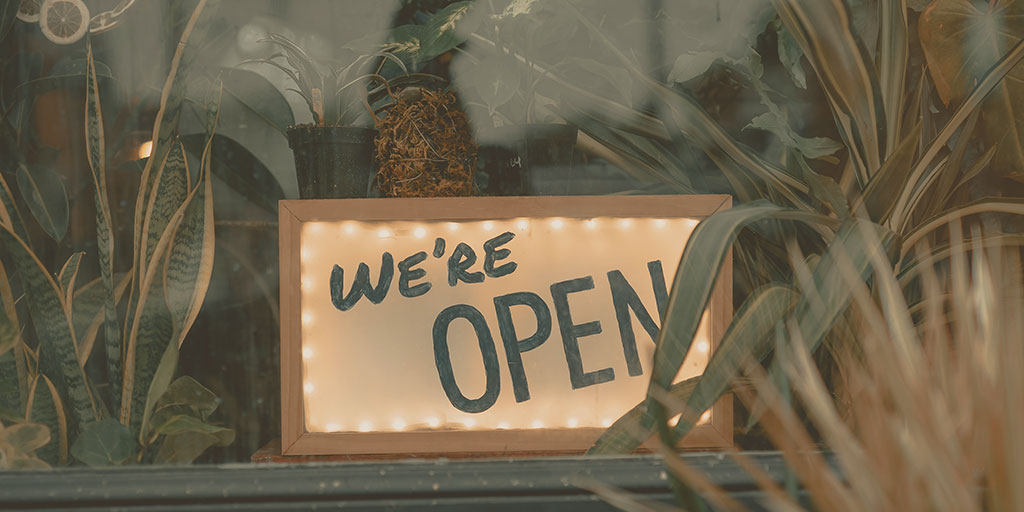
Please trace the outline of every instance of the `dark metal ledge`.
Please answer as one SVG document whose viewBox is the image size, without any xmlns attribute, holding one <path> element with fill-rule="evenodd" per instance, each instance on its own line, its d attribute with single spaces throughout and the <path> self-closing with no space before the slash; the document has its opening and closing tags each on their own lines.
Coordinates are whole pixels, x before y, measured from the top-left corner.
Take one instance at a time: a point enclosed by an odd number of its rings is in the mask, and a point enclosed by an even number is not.
<svg viewBox="0 0 1024 512">
<path fill-rule="evenodd" d="M 418 460 L 386 462 L 278 464 L 165 467 L 138 466 L 106 469 L 71 468 L 42 471 L 0 473 L 0 510 L 310 510 L 350 510 L 421 509 L 467 511 L 615 510 L 596 496 L 578 485 L 586 479 L 617 487 L 648 500 L 672 501 L 667 472 L 659 456 L 638 456 L 471 460 Z M 759 494 L 751 478 L 724 454 L 685 454 L 687 461 L 744 502 L 756 504 Z M 784 466 L 778 453 L 747 453 L 754 461 L 778 482 L 783 478 Z"/>
</svg>

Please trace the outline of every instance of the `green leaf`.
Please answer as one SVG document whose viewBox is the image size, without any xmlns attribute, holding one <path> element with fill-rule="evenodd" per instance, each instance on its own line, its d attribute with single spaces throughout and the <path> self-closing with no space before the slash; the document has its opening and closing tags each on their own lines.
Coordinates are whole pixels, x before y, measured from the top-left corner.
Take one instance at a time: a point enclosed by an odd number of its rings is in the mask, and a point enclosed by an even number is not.
<svg viewBox="0 0 1024 512">
<path fill-rule="evenodd" d="M 92 467 L 119 465 L 131 462 L 136 454 L 138 446 L 129 429 L 113 418 L 108 418 L 103 420 L 87 424 L 71 447 L 71 454 L 78 460 Z"/>
<path fill-rule="evenodd" d="M 816 137 L 806 138 L 796 133 L 789 125 L 788 117 L 783 110 L 775 111 L 771 110 L 752 119 L 744 129 L 751 128 L 763 130 L 773 134 L 787 147 L 798 151 L 807 158 L 816 159 L 831 155 L 843 148 L 842 144 L 837 141 L 824 137 Z"/>
<path fill-rule="evenodd" d="M 850 268 L 865 281 L 872 275 L 871 253 L 878 248 L 889 252 L 896 238 L 891 232 L 867 220 L 851 217 L 840 228 L 825 254 L 815 267 L 811 283 L 804 283 L 791 314 L 809 351 L 813 352 L 819 345 L 838 317 L 845 311 L 851 300 L 851 290 L 844 280 L 842 268 Z M 671 411 L 683 413 L 673 430 L 670 437 L 681 438 L 696 424 L 700 414 L 714 403 L 745 364 L 760 362 L 774 346 L 771 326 L 760 331 L 760 335 L 747 346 L 734 346 L 726 348 L 724 343 L 711 358 L 701 380 L 688 401 L 686 411 Z"/>
<path fill-rule="evenodd" d="M 278 201 L 286 198 L 280 184 L 269 169 L 256 157 L 243 146 L 227 136 L 216 134 L 213 139 L 211 154 L 213 175 L 219 178 L 252 203 L 276 215 Z M 208 137 L 204 134 L 193 134 L 180 137 L 187 152 L 198 158 L 202 156 Z"/>
<path fill-rule="evenodd" d="M 63 290 L 66 298 L 65 300 L 70 303 L 73 297 L 75 281 L 78 272 L 80 261 L 85 252 L 76 252 L 70 256 L 62 268 L 58 276 L 60 289 Z"/>
<path fill-rule="evenodd" d="M 782 65 L 788 72 L 795 85 L 802 89 L 807 89 L 806 76 L 802 63 L 803 52 L 793 37 L 781 24 L 776 28 L 777 36 L 778 55 Z"/>
<path fill-rule="evenodd" d="M 235 437 L 234 430 L 223 427 L 208 424 L 192 416 L 186 415 L 180 415 L 172 418 L 160 427 L 160 433 L 166 435 L 155 458 L 155 463 L 172 464 L 187 464 L 192 462 L 208 448 L 214 446 L 226 446 L 232 443 Z"/>
<path fill-rule="evenodd" d="M 96 236 L 98 261 L 103 287 L 103 320 L 107 374 L 114 377 L 109 379 L 110 383 L 109 401 L 116 410 L 120 404 L 123 346 L 120 320 L 117 309 L 117 303 L 121 294 L 116 290 L 127 286 L 127 277 L 124 286 L 115 286 L 114 269 L 115 240 L 112 231 L 112 218 L 107 190 L 105 147 L 105 138 L 99 90 L 97 65 L 93 57 L 91 39 L 87 39 L 86 138 L 86 150 L 90 167 L 96 208 Z M 84 362 L 91 350 L 94 332 L 91 339 L 76 331 L 79 335 L 80 360 Z"/>
<path fill-rule="evenodd" d="M 651 386 L 667 390 L 682 364 L 709 301 L 723 262 L 741 229 L 751 223 L 768 219 L 787 219 L 825 226 L 835 226 L 836 220 L 824 216 L 778 206 L 765 201 L 756 201 L 718 212 L 702 221 L 695 229 L 688 241 L 674 279 L 665 318 L 655 351 L 653 368 L 651 376 Z M 654 399 L 648 394 L 648 405 Z"/>
<path fill-rule="evenodd" d="M 154 373 L 147 393 L 141 425 L 139 432 L 139 440 L 141 444 L 146 445 L 150 444 L 147 440 L 150 436 L 152 412 L 159 399 L 166 394 L 177 369 L 179 352 L 176 340 L 172 339 L 168 343 L 164 353 Z"/>
<path fill-rule="evenodd" d="M 69 217 L 69 208 L 67 195 L 64 184 L 60 176 L 46 167 L 34 167 L 30 170 L 24 165 L 19 165 L 17 173 L 17 180 L 19 188 L 31 212 L 45 232 L 56 241 L 61 241 L 67 232 Z"/>
<path fill-rule="evenodd" d="M 16 19 L 20 4 L 20 0 L 3 0 L 0 4 L 0 41 L 3 41 L 13 25 Z"/>
<path fill-rule="evenodd" d="M 24 241 L 5 226 L 0 226 L 0 245 L 4 246 L 5 266 L 18 272 L 22 284 L 26 293 L 28 304 L 39 345 L 40 371 L 51 378 L 68 404 L 72 413 L 71 430 L 75 431 L 76 425 L 96 420 L 98 413 L 84 373 L 78 362 L 76 343 L 69 314 L 65 307 L 63 295 L 55 282 Z"/>
<path fill-rule="evenodd" d="M 14 449 L 15 453 L 22 456 L 31 454 L 49 443 L 51 439 L 49 427 L 36 423 L 19 423 L 0 430 L 0 444 L 6 443 L 9 447 Z"/>
<path fill-rule="evenodd" d="M 919 22 L 919 34 L 929 70 L 941 99 L 948 105 L 959 105 L 992 67 L 1024 37 L 1024 3 L 1004 0 L 979 4 L 965 0 L 935 0 L 921 15 Z M 1001 82 L 986 98 L 982 106 L 981 125 L 987 141 L 999 147 L 993 161 L 993 166 L 1001 175 L 1024 181 L 1024 66 L 1017 66 L 1008 72 L 1008 79 Z"/>
<path fill-rule="evenodd" d="M 694 401 L 697 417 L 712 404 L 724 393 L 738 372 L 741 364 L 748 358 L 752 360 L 761 359 L 771 345 L 766 334 L 791 309 L 798 296 L 797 292 L 789 286 L 779 285 L 769 285 L 753 292 L 736 313 L 703 375 L 673 385 L 669 393 L 676 401 L 687 403 L 693 398 L 693 393 L 700 382 L 701 399 Z M 600 437 L 587 453 L 597 454 L 630 453 L 654 434 L 649 422 L 645 425 L 644 418 L 647 402 L 643 402 L 621 418 Z"/>
<path fill-rule="evenodd" d="M 285 134 L 287 128 L 295 124 L 294 115 L 290 105 L 278 89 L 271 84 L 268 80 L 258 73 L 243 69 L 233 68 L 222 71 L 221 76 L 225 92 L 281 133 Z"/>
<path fill-rule="evenodd" d="M 143 221 L 150 215 L 149 206 L 151 202 L 150 196 L 159 189 L 153 181 L 160 174 L 158 169 L 154 172 L 154 167 L 162 166 L 176 142 L 178 123 L 188 86 L 188 76 L 191 66 L 202 51 L 201 43 L 212 19 L 217 18 L 211 14 L 218 1 L 199 0 L 179 40 L 161 96 L 160 108 L 157 113 L 153 135 L 153 150 L 141 177 L 136 207 L 133 232 L 135 244 L 133 250 L 135 276 L 132 281 L 137 288 L 146 270 L 146 256 L 151 255 L 153 251 L 147 249 L 148 239 Z M 205 10 L 208 3 L 215 6 Z"/>
<path fill-rule="evenodd" d="M 30 388 L 30 400 L 27 406 L 25 417 L 27 421 L 42 424 L 47 426 L 51 434 L 55 435 L 57 442 L 49 443 L 39 449 L 37 455 L 43 460 L 51 464 L 66 463 L 68 455 L 68 425 L 63 403 L 57 389 L 46 375 L 37 375 Z"/>
<path fill-rule="evenodd" d="M 522 76 L 515 61 L 509 58 L 496 56 L 488 58 L 472 69 L 472 84 L 477 94 L 492 114 L 500 107 L 509 102 L 519 91 Z"/>
<path fill-rule="evenodd" d="M 83 81 L 88 75 L 87 69 L 88 65 L 87 58 L 76 58 L 62 61 L 55 65 L 48 76 L 38 78 L 21 83 L 15 89 L 14 93 L 16 98 L 21 101 L 30 101 L 37 96 L 53 90 L 65 90 L 83 87 Z M 99 81 L 111 86 L 115 85 L 110 68 L 102 62 L 95 62 L 96 76 Z"/>
<path fill-rule="evenodd" d="M 19 210 L 3 172 L 0 172 L 0 224 L 4 225 L 13 230 L 16 234 L 24 239 L 29 239 Z M 5 120 L 0 120 L 0 130 L 4 127 L 9 126 Z M 3 140 L 6 134 L 0 134 L 0 140 Z"/>
<path fill-rule="evenodd" d="M 829 101 L 840 135 L 849 149 L 858 182 L 863 186 L 880 167 L 884 152 L 886 126 L 883 105 L 872 59 L 867 56 L 862 43 L 852 28 L 850 11 L 843 0 L 772 0 L 781 20 L 813 67 Z"/>
<path fill-rule="evenodd" d="M 157 402 L 153 412 L 151 424 L 156 431 L 161 432 L 164 424 L 181 415 L 195 416 L 204 422 L 219 406 L 220 401 L 214 393 L 189 376 L 183 376 L 173 381 Z"/>
<path fill-rule="evenodd" d="M 107 294 L 101 278 L 98 278 L 77 290 L 72 300 L 72 322 L 78 344 L 78 354 L 80 365 L 84 367 L 98 335 L 100 328 L 106 325 L 105 319 Z M 125 272 L 114 276 L 116 287 L 114 293 L 115 306 L 123 296 L 128 284 L 129 275 Z M 118 361 L 120 360 L 120 350 L 115 355 Z"/>
<path fill-rule="evenodd" d="M 7 313 L 0 307 L 0 357 L 5 355 L 14 348 L 19 341 L 20 337 L 13 323 L 8 319 Z M 16 379 L 18 375 L 16 371 L 8 375 L 4 375 L 0 378 L 0 382 L 6 383 L 7 378 L 11 378 Z M 0 387 L 3 392 L 11 390 L 17 391 L 17 385 L 12 388 L 8 388 Z M 7 366 L 2 366 L 3 370 L 7 372 Z M 0 398 L 0 405 L 4 405 L 4 401 Z"/>
<path fill-rule="evenodd" d="M 460 1 L 451 4 L 431 16 L 424 25 L 418 58 L 419 62 L 425 62 L 454 48 L 463 43 L 479 26 L 485 15 L 484 10 L 476 7 L 476 2 L 470 1 Z"/>
</svg>

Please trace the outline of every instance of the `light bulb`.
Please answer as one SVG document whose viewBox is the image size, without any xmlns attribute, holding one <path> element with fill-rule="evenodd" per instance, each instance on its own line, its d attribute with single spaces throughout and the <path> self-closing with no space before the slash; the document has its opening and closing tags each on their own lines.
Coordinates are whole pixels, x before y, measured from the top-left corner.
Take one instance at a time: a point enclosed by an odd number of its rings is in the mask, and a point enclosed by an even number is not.
<svg viewBox="0 0 1024 512">
<path fill-rule="evenodd" d="M 426 235 L 426 230 L 424 227 L 420 226 L 421 227 L 417 227 L 414 231 L 414 236 L 417 238 L 424 238 Z"/>
<path fill-rule="evenodd" d="M 576 418 L 569 418 L 567 421 L 567 426 L 570 428 L 574 428 L 578 427 L 579 423 L 578 419 Z"/>
<path fill-rule="evenodd" d="M 368 432 L 373 430 L 373 425 L 371 422 L 367 421 L 362 421 L 358 426 L 358 430 L 361 432 Z"/>
<path fill-rule="evenodd" d="M 314 353 L 311 347 L 304 347 L 302 350 L 302 355 L 304 359 L 310 359 L 312 358 Z"/>
<path fill-rule="evenodd" d="M 561 229 L 564 225 L 564 221 L 561 219 L 555 219 L 551 221 L 551 227 L 556 230 L 557 230 Z"/>
<path fill-rule="evenodd" d="M 491 231 L 494 227 L 494 223 L 491 221 L 485 221 L 482 226 L 485 231 Z"/>
<path fill-rule="evenodd" d="M 529 222 L 525 219 L 521 219 L 517 221 L 516 225 L 518 229 L 523 231 L 527 230 L 529 226 Z"/>
<path fill-rule="evenodd" d="M 310 382 L 306 382 L 304 385 L 304 390 L 306 394 L 313 393 L 315 390 L 315 386 L 314 384 Z"/>
<path fill-rule="evenodd" d="M 152 152 L 153 142 L 151 141 L 146 141 L 141 144 L 138 148 L 137 153 L 137 159 L 141 160 L 150 156 Z"/>
<path fill-rule="evenodd" d="M 439 419 L 435 417 L 431 417 L 426 420 L 426 423 L 432 428 L 436 428 L 440 426 L 440 421 Z"/>
<path fill-rule="evenodd" d="M 391 231 L 385 228 L 383 228 L 378 231 L 378 238 L 382 239 L 391 237 L 392 235 Z"/>
<path fill-rule="evenodd" d="M 531 427 L 537 429 L 544 428 L 544 422 L 538 419 L 532 422 Z"/>
<path fill-rule="evenodd" d="M 404 420 L 401 418 L 395 418 L 392 422 L 392 426 L 394 430 L 403 430 L 406 428 L 406 424 Z"/>
</svg>

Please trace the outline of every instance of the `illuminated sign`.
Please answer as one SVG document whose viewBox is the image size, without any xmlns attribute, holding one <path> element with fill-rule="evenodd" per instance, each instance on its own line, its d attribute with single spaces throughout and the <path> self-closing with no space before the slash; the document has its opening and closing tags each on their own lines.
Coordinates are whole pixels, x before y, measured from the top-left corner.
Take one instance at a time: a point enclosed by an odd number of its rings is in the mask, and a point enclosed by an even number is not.
<svg viewBox="0 0 1024 512">
<path fill-rule="evenodd" d="M 474 453 L 570 452 L 586 450 L 603 430 L 645 397 L 653 352 L 672 280 L 690 233 L 700 219 L 730 204 L 727 196 L 609 196 L 603 197 L 530 197 L 284 201 L 280 203 L 283 450 L 285 454 Z M 720 281 L 678 380 L 701 374 L 731 312 L 728 271 Z M 722 445 L 731 441 L 731 407 L 724 401 L 705 413 L 704 421 L 683 443 L 692 447 Z"/>
</svg>

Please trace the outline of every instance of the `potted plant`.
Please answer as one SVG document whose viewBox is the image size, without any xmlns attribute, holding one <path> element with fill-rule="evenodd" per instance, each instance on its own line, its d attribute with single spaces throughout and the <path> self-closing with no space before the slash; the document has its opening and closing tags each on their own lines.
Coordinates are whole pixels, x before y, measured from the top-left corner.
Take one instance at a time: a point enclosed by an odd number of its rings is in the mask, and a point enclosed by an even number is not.
<svg viewBox="0 0 1024 512">
<path fill-rule="evenodd" d="M 451 62 L 453 81 L 466 102 L 479 147 L 479 167 L 487 177 L 481 188 L 491 195 L 525 195 L 538 188 L 531 181 L 531 177 L 548 170 L 569 168 L 577 138 L 577 128 L 563 122 L 552 108 L 560 92 L 534 64 L 543 61 L 547 67 L 554 61 L 563 65 L 572 65 L 572 61 L 561 48 L 574 36 L 577 23 L 570 14 L 550 4 L 511 5 L 501 13 L 486 11 L 488 4 L 464 1 L 454 3 L 430 16 L 423 25 L 403 25 L 393 31 L 394 47 L 402 48 L 414 41 L 416 50 L 399 52 L 416 66 L 455 49 L 456 53 Z"/>
<path fill-rule="evenodd" d="M 362 55 L 346 66 L 336 67 L 315 61 L 303 48 L 280 34 L 270 34 L 267 40 L 283 51 L 267 59 L 257 60 L 282 70 L 297 86 L 296 92 L 304 99 L 313 117 L 313 123 L 292 126 L 287 129 L 287 138 L 294 155 L 300 198 L 345 198 L 368 197 L 375 173 L 374 158 L 374 141 L 377 131 L 373 126 L 374 113 L 370 104 L 391 93 L 388 81 L 380 73 L 383 64 L 389 60 L 396 62 L 405 70 L 401 61 L 386 51 Z M 280 62 L 278 58 L 283 58 L 287 64 Z"/>
</svg>

